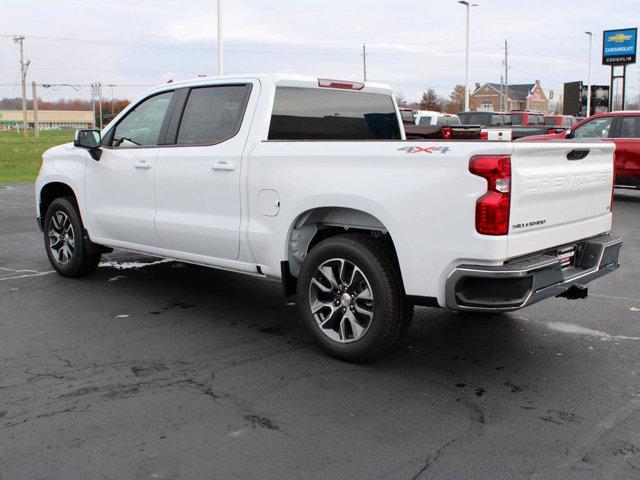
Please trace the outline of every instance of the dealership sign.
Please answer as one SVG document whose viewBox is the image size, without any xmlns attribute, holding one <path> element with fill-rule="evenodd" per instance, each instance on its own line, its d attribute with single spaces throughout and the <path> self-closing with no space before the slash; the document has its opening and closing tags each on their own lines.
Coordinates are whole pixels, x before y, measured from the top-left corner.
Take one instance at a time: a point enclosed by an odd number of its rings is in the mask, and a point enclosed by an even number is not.
<svg viewBox="0 0 640 480">
<path fill-rule="evenodd" d="M 622 65 L 636 63 L 637 32 L 637 28 L 629 28 L 627 29 L 610 30 L 603 32 L 603 48 L 602 61 L 603 65 Z"/>
</svg>

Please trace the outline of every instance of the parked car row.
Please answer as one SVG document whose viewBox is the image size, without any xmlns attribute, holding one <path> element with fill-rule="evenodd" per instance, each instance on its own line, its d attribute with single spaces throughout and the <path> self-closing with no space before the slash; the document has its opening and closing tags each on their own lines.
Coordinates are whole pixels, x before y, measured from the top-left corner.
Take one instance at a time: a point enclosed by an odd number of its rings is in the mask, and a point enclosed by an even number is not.
<svg viewBox="0 0 640 480">
<path fill-rule="evenodd" d="M 544 115 L 536 112 L 520 111 L 503 112 L 471 111 L 461 112 L 456 115 L 439 112 L 422 110 L 400 109 L 408 138 L 455 139 L 478 139 L 498 141 L 510 141 L 519 140 L 544 141 L 565 139 L 599 139 L 612 142 L 616 144 L 615 183 L 617 187 L 628 188 L 640 188 L 640 112 L 628 111 L 598 114 L 579 121 L 572 115 Z"/>
</svg>

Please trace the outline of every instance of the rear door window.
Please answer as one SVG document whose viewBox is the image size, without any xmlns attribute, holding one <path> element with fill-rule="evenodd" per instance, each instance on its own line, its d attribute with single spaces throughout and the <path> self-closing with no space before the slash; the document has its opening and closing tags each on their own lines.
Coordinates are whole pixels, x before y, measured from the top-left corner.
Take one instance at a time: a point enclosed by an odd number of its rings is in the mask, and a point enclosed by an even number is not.
<svg viewBox="0 0 640 480">
<path fill-rule="evenodd" d="M 268 138 L 272 140 L 353 140 L 400 139 L 400 134 L 398 119 L 391 95 L 312 88 L 287 87 L 277 87 L 275 97 Z"/>
<path fill-rule="evenodd" d="M 618 138 L 640 138 L 640 116 L 626 116 L 621 119 L 620 125 L 620 129 L 619 133 Z"/>
<path fill-rule="evenodd" d="M 190 92 L 185 106 L 176 141 L 176 145 L 209 145 L 219 143 L 232 137 L 238 132 L 252 85 L 222 85 L 216 86 L 193 88 Z"/>
</svg>

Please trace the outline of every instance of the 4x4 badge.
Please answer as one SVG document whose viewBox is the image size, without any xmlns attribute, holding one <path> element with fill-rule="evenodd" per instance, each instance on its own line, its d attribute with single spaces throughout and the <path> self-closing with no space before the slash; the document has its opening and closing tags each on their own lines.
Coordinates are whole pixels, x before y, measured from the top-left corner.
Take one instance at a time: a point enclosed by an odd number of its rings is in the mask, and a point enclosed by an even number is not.
<svg viewBox="0 0 640 480">
<path fill-rule="evenodd" d="M 451 148 L 447 146 L 432 146 L 426 147 L 410 146 L 402 147 L 397 150 L 401 151 L 405 151 L 407 153 L 421 153 L 419 152 L 430 153 L 439 152 L 443 154 L 451 150 Z"/>
</svg>

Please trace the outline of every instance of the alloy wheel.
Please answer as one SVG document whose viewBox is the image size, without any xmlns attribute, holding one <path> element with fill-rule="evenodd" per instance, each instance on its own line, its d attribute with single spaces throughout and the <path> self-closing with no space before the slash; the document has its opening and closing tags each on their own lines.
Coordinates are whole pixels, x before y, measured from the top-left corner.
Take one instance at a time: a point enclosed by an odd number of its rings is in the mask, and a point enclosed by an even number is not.
<svg viewBox="0 0 640 480">
<path fill-rule="evenodd" d="M 309 305 L 313 316 L 318 326 L 324 334 L 333 340 L 340 343 L 348 343 L 356 341 L 363 337 L 369 328 L 373 317 L 374 303 L 373 292 L 366 276 L 353 262 L 342 258 L 332 258 L 322 263 L 316 270 L 311 279 L 309 287 Z"/>
<path fill-rule="evenodd" d="M 54 258 L 59 264 L 64 265 L 68 264 L 74 256 L 75 250 L 75 236 L 72 223 L 70 219 L 66 213 L 62 211 L 57 211 L 51 216 L 50 228 L 48 233 L 49 241 L 49 246 Z"/>
</svg>

